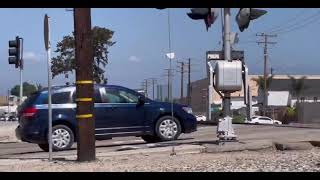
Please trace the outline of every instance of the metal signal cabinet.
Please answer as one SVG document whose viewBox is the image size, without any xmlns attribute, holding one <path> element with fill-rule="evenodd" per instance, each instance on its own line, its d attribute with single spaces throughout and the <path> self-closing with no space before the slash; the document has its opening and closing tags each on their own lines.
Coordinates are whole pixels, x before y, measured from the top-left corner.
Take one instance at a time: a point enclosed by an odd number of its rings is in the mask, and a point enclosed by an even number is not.
<svg viewBox="0 0 320 180">
<path fill-rule="evenodd" d="M 216 73 L 215 81 L 215 85 L 218 91 L 238 91 L 242 89 L 242 66 L 241 61 L 217 61 L 215 68 L 215 75 Z"/>
</svg>

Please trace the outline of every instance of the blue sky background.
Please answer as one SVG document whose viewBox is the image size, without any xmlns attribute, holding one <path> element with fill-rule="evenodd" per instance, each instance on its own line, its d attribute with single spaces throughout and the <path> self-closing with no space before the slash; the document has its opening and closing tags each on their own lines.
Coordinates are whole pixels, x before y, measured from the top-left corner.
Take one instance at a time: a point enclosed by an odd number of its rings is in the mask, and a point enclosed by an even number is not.
<svg viewBox="0 0 320 180">
<path fill-rule="evenodd" d="M 106 69 L 110 84 L 122 85 L 131 88 L 139 88 L 144 78 L 159 78 L 159 82 L 164 83 L 166 82 L 164 69 L 170 65 L 164 55 L 168 52 L 168 39 L 167 10 L 161 10 L 146 8 L 140 9 L 92 9 L 92 26 L 99 26 L 108 28 L 116 32 L 113 39 L 117 43 L 109 49 L 109 64 Z M 274 74 L 320 74 L 319 36 L 320 22 L 320 9 L 296 9 L 264 8 L 269 12 L 257 20 L 251 22 L 249 29 L 240 33 L 234 18 L 239 8 L 232 8 L 232 31 L 239 33 L 240 41 L 234 49 L 244 50 L 250 74 L 263 74 L 263 47 L 254 42 L 260 39 L 254 35 L 258 32 L 267 32 L 280 26 L 277 37 L 269 40 L 279 42 L 275 45 L 270 45 L 269 53 L 270 57 L 270 64 L 274 69 Z M 53 51 L 57 42 L 73 31 L 73 13 L 64 9 L 45 8 L 33 9 L 20 9 L 0 9 L 1 32 L 0 37 L 0 95 L 5 95 L 8 89 L 19 83 L 19 72 L 14 66 L 8 64 L 8 41 L 18 35 L 24 38 L 24 53 L 25 61 L 24 80 L 33 83 L 40 83 L 46 87 L 47 81 L 47 66 L 43 38 L 43 19 L 46 12 L 51 18 L 51 35 Z M 192 80 L 197 80 L 205 77 L 206 72 L 205 65 L 205 51 L 210 50 L 220 50 L 221 30 L 220 17 L 207 33 L 203 21 L 190 20 L 186 14 L 190 10 L 187 8 L 171 9 L 171 33 L 172 51 L 176 53 L 177 61 L 191 57 L 193 66 Z M 179 96 L 180 80 L 180 75 L 175 72 L 174 96 Z M 61 76 L 54 79 L 53 84 L 60 85 L 65 83 L 65 77 Z M 74 82 L 74 75 L 68 80 Z M 174 61 L 174 67 L 178 67 Z"/>
</svg>

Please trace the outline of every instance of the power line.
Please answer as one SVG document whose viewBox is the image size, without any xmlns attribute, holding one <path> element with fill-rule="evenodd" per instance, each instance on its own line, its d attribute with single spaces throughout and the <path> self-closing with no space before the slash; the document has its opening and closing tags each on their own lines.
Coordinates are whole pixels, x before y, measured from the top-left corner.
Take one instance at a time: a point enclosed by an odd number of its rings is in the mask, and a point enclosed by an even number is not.
<svg viewBox="0 0 320 180">
<path fill-rule="evenodd" d="M 304 13 L 305 15 L 305 11 L 311 9 L 309 8 L 310 9 L 305 9 L 296 14 L 295 16 L 289 19 L 285 22 L 280 24 L 281 25 L 277 25 L 264 31 L 264 32 L 273 33 L 277 33 L 275 32 L 283 29 L 286 28 L 291 28 L 291 26 L 294 26 L 298 24 L 298 21 L 297 23 L 292 23 L 294 24 L 287 23 L 290 22 L 295 22 L 292 20 L 296 19 L 294 20 L 299 20 L 299 15 L 301 18 Z M 254 33 L 250 35 L 245 39 L 248 39 L 253 37 L 257 34 Z M 313 17 L 315 15 L 312 15 L 305 19 L 301 21 L 301 19 L 299 22 L 303 22 L 305 20 Z M 287 24 L 284 24 L 285 23 Z M 284 27 L 281 27 L 282 26 Z"/>
<path fill-rule="evenodd" d="M 294 16 L 291 18 L 280 24 L 270 28 L 264 31 L 267 32 L 271 32 L 282 28 L 282 27 L 287 25 L 291 23 L 292 22 L 297 21 L 300 16 L 301 18 L 304 13 L 305 15 L 305 12 L 309 9 L 304 8 L 303 10 L 299 11 L 299 13 L 298 13 Z"/>
<path fill-rule="evenodd" d="M 314 19 L 314 20 L 301 25 L 301 26 L 296 27 L 288 30 L 286 31 L 278 32 L 278 34 L 288 33 L 296 30 L 304 28 L 308 25 L 313 23 L 319 21 L 320 19 Z"/>
<path fill-rule="evenodd" d="M 297 28 L 305 27 L 305 26 L 318 20 L 319 20 L 319 17 L 317 16 L 320 16 L 320 11 L 316 11 L 318 12 L 294 24 L 292 24 L 292 25 L 285 28 L 281 28 L 277 30 L 272 31 L 269 33 L 278 33 L 278 34 L 280 33 L 289 32 Z"/>
</svg>

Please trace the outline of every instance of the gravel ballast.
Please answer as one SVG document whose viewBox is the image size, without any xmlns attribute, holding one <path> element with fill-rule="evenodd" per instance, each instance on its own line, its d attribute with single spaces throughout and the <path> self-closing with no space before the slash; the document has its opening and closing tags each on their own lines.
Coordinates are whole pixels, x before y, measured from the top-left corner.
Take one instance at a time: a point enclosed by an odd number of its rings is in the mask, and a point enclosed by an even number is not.
<svg viewBox="0 0 320 180">
<path fill-rule="evenodd" d="M 67 172 L 79 171 L 100 172 L 112 172 L 116 171 L 125 172 L 147 171 L 168 172 L 182 171 L 195 172 L 214 172 L 218 171 L 229 172 L 248 172 L 284 172 L 303 172 L 307 171 L 316 172 L 320 171 L 320 148 L 314 148 L 310 150 L 290 151 L 262 150 L 264 151 L 250 151 L 234 152 L 210 154 L 206 153 L 194 154 L 184 154 L 171 156 L 167 153 L 155 154 L 142 154 L 107 157 L 99 157 L 96 161 L 79 163 L 74 161 L 63 161 L 49 162 L 46 160 L 10 160 L 10 164 L 8 160 L 0 160 L 0 171 L 44 171 Z"/>
</svg>

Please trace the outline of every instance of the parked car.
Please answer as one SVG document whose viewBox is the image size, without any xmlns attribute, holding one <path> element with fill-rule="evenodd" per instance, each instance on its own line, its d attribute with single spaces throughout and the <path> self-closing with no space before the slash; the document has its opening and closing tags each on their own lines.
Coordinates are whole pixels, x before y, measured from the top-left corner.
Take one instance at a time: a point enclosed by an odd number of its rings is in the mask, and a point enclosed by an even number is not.
<svg viewBox="0 0 320 180">
<path fill-rule="evenodd" d="M 196 117 L 192 114 L 192 110 L 189 106 L 173 104 L 174 118 L 171 118 L 171 103 L 159 102 L 151 100 L 135 91 L 121 86 L 103 85 L 94 85 L 94 98 L 95 136 L 97 140 L 103 140 L 123 136 L 137 136 L 148 142 L 168 141 L 177 139 L 181 133 L 190 133 L 197 130 L 197 122 Z M 76 109 L 75 96 L 76 98 L 75 86 L 52 87 L 52 118 L 53 130 L 52 134 L 53 150 L 57 151 L 62 150 L 69 149 L 77 139 L 78 135 L 77 132 Z M 41 149 L 48 151 L 47 135 L 48 129 L 48 94 L 47 90 L 42 90 L 31 95 L 18 109 L 19 125 L 16 130 L 16 136 L 23 141 L 38 144 Z"/>
<path fill-rule="evenodd" d="M 0 117 L 0 121 L 8 121 L 9 120 L 9 116 L 7 115 L 3 115 Z"/>
<path fill-rule="evenodd" d="M 198 121 L 206 121 L 207 120 L 206 116 L 202 115 L 196 115 L 197 122 Z"/>
<path fill-rule="evenodd" d="M 9 121 L 10 119 L 10 114 L 9 114 L 6 112 L 2 114 L 0 118 L 1 121 Z"/>
<path fill-rule="evenodd" d="M 254 116 L 250 119 L 246 119 L 245 122 L 245 123 L 254 124 L 282 124 L 282 122 L 277 120 L 274 120 L 268 117 L 264 116 Z"/>
</svg>

